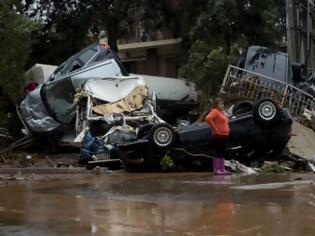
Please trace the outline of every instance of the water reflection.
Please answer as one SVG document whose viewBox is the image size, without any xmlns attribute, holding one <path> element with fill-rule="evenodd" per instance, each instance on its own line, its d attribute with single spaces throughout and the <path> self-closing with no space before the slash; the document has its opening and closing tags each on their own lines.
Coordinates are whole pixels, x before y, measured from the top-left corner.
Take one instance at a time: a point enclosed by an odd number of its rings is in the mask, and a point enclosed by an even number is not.
<svg viewBox="0 0 315 236">
<path fill-rule="evenodd" d="M 118 176 L 83 176 L 72 180 L 7 186 L 0 187 L 1 193 L 6 193 L 0 195 L 0 235 L 128 235 L 276 235 L 282 235 L 284 231 L 288 235 L 312 235 L 315 229 L 314 222 L 314 209 L 310 204 L 311 199 L 310 194 L 314 194 L 314 185 L 310 184 L 311 176 L 302 176 L 307 182 L 279 186 L 278 188 L 245 190 L 237 186 L 264 184 L 275 182 L 292 182 L 296 176 L 287 175 L 247 176 L 214 176 L 208 174 L 122 174 Z"/>
</svg>

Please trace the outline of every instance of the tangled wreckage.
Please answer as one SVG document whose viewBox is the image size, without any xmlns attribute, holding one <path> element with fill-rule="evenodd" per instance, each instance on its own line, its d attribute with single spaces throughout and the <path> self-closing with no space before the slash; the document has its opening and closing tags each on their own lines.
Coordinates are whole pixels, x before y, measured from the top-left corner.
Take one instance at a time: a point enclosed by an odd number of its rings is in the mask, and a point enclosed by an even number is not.
<svg viewBox="0 0 315 236">
<path fill-rule="evenodd" d="M 133 76 L 129 76 L 116 54 L 106 45 L 97 43 L 89 46 L 73 56 L 60 65 L 56 69 L 46 82 L 37 87 L 34 91 L 26 95 L 17 110 L 20 117 L 26 129 L 28 134 L 43 136 L 61 135 L 70 131 L 66 129 L 72 125 L 76 115 L 76 105 L 74 101 L 77 92 L 84 90 L 88 92 L 96 94 L 94 101 L 98 99 L 106 103 L 117 101 L 127 95 L 134 87 L 133 82 L 129 83 L 125 81 L 138 80 Z M 143 76 L 150 96 L 157 95 L 157 103 L 161 112 L 176 111 L 176 116 L 188 110 L 197 105 L 197 96 L 194 83 L 189 82 L 179 79 L 161 77 L 160 84 L 153 81 L 155 79 L 150 76 Z M 104 82 L 90 82 L 83 88 L 85 83 L 91 80 L 95 81 L 100 78 Z M 93 91 L 88 90 L 88 86 L 92 87 Z M 180 109 L 173 109 L 174 107 Z"/>
<path fill-rule="evenodd" d="M 184 82 L 176 79 L 161 83 L 153 83 L 144 76 L 134 75 L 129 75 L 113 52 L 109 48 L 99 44 L 93 44 L 70 58 L 56 69 L 48 81 L 26 95 L 17 110 L 25 128 L 25 132 L 34 139 L 51 139 L 81 147 L 80 164 L 92 164 L 99 165 L 102 160 L 106 161 L 111 160 L 122 162 L 128 167 L 161 168 L 161 160 L 168 156 L 178 166 L 186 166 L 198 170 L 210 170 L 212 165 L 211 157 L 213 148 L 211 138 L 211 129 L 203 122 L 197 122 L 189 117 L 189 111 L 197 105 L 197 97 L 193 83 Z M 280 95 L 273 80 L 270 87 L 264 82 L 271 79 L 247 70 L 230 66 L 224 79 L 221 90 L 222 95 L 228 97 L 232 94 L 246 100 L 234 104 L 226 111 L 230 121 L 231 135 L 228 144 L 229 158 L 238 160 L 247 165 L 254 163 L 261 165 L 267 159 L 278 160 L 292 135 L 292 125 L 293 119 L 290 114 L 310 108 L 309 105 L 297 104 L 294 100 L 294 96 L 289 94 L 293 87 L 286 85 L 280 100 L 273 94 Z M 89 52 L 90 57 L 85 62 L 81 62 L 82 55 Z M 264 77 L 256 84 L 258 76 Z"/>
</svg>

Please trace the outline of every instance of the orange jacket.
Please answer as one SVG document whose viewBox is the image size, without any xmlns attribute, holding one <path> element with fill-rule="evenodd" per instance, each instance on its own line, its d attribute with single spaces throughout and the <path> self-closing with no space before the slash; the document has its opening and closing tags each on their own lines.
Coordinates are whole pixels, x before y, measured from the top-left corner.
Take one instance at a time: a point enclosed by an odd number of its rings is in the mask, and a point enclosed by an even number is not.
<svg viewBox="0 0 315 236">
<path fill-rule="evenodd" d="M 223 111 L 222 111 L 217 108 L 213 108 L 206 117 L 206 121 L 209 126 L 211 127 L 213 136 L 228 136 L 230 132 L 230 129 L 228 123 L 228 118 L 224 115 Z"/>
</svg>

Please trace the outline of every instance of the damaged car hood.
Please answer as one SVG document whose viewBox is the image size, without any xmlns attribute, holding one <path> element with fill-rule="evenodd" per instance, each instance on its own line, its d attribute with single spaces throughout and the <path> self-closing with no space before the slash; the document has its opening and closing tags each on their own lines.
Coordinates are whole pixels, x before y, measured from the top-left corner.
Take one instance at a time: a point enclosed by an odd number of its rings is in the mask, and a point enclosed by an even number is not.
<svg viewBox="0 0 315 236">
<path fill-rule="evenodd" d="M 135 76 L 131 77 L 117 77 L 100 79 L 98 78 L 88 80 L 84 85 L 83 90 L 84 92 L 88 93 L 94 97 L 103 101 L 110 102 L 115 102 L 125 97 L 130 93 L 136 88 L 140 86 L 145 86 L 144 78 Z"/>
</svg>

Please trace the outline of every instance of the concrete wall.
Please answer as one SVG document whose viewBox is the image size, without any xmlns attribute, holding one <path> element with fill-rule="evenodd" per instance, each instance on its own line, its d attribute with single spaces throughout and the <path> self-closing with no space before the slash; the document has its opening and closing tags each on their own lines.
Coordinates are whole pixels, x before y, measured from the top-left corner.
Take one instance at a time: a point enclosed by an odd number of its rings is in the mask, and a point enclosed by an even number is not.
<svg viewBox="0 0 315 236">
<path fill-rule="evenodd" d="M 293 122 L 292 129 L 293 136 L 292 137 L 289 142 L 287 146 L 288 146 L 290 152 L 300 157 L 302 157 L 308 160 L 310 160 L 315 159 L 315 132 L 311 129 L 304 126 L 296 122 Z"/>
<path fill-rule="evenodd" d="M 130 73 L 143 74 L 156 76 L 173 77 L 177 77 L 177 59 L 179 55 L 182 39 L 170 39 L 166 40 L 160 40 L 147 42 L 119 45 L 119 54 L 121 58 L 123 63 L 127 69 Z"/>
</svg>

